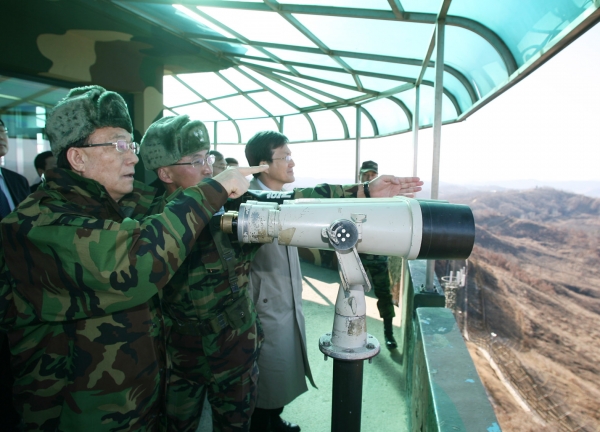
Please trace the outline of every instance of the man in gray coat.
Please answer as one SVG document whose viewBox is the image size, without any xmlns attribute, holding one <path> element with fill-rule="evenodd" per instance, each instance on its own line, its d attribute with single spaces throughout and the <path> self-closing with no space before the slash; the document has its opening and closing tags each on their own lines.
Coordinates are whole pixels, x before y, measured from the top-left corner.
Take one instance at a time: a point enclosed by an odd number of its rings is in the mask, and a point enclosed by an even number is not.
<svg viewBox="0 0 600 432">
<path fill-rule="evenodd" d="M 258 360 L 259 374 L 257 405 L 251 420 L 251 431 L 260 432 L 280 431 L 293 432 L 300 431 L 300 427 L 281 418 L 283 407 L 308 390 L 305 378 L 306 376 L 315 387 L 307 357 L 305 323 L 302 307 L 302 278 L 297 248 L 279 245 L 276 240 L 271 244 L 265 244 L 259 249 L 251 266 L 249 291 L 254 301 L 265 335 L 261 353 Z M 249 163 L 260 162 L 269 166 L 268 170 L 255 177 L 250 183 L 250 189 L 282 191 L 284 184 L 294 182 L 294 164 L 286 137 L 278 132 L 264 131 L 256 134 L 246 145 L 245 153 Z"/>
</svg>

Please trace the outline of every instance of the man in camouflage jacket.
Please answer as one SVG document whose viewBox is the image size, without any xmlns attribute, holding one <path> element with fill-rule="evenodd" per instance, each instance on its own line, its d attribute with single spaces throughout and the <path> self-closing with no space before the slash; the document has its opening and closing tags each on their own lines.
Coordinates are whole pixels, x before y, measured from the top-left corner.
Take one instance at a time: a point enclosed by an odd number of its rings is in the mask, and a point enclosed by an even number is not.
<svg viewBox="0 0 600 432">
<path fill-rule="evenodd" d="M 247 431 L 256 400 L 258 372 L 256 364 L 263 334 L 253 305 L 247 291 L 250 263 L 259 245 L 240 244 L 231 236 L 224 235 L 218 228 L 218 219 L 214 217 L 211 225 L 201 232 L 195 247 L 176 274 L 163 290 L 163 310 L 172 326 L 167 339 L 167 351 L 172 364 L 169 374 L 167 389 L 167 414 L 170 431 L 193 431 L 197 429 L 206 394 L 211 405 L 214 431 Z M 208 153 L 210 144 L 205 126 L 200 121 L 190 121 L 187 116 L 165 117 L 151 125 L 142 140 L 140 152 L 146 168 L 154 170 L 166 189 L 162 205 L 172 202 L 188 187 L 211 176 L 213 158 Z M 286 194 L 286 199 L 309 198 L 355 197 L 363 191 L 357 185 L 333 186 L 323 184 L 314 188 L 298 189 Z M 374 196 L 389 196 L 404 190 L 416 190 L 418 179 L 411 178 L 403 182 L 390 176 L 375 185 Z M 227 209 L 237 209 L 240 203 L 248 199 L 257 199 L 254 194 L 226 203 Z M 184 139 L 191 134 L 203 137 L 203 143 Z"/>
<path fill-rule="evenodd" d="M 159 415 L 164 391 L 164 373 L 165 362 L 162 318 L 156 295 L 178 269 L 191 250 L 198 235 L 229 195 L 237 196 L 248 188 L 246 178 L 208 180 L 188 189 L 156 215 L 145 217 L 155 192 L 133 181 L 134 166 L 137 162 L 137 144 L 131 142 L 132 125 L 125 103 L 118 94 L 93 86 L 72 90 L 49 115 L 46 128 L 59 168 L 47 171 L 45 183 L 2 221 L 0 231 L 3 248 L 0 254 L 0 326 L 7 333 L 12 356 L 11 363 L 15 378 L 13 390 L 14 405 L 22 418 L 20 428 L 24 430 L 61 431 L 152 431 L 160 429 Z"/>
</svg>

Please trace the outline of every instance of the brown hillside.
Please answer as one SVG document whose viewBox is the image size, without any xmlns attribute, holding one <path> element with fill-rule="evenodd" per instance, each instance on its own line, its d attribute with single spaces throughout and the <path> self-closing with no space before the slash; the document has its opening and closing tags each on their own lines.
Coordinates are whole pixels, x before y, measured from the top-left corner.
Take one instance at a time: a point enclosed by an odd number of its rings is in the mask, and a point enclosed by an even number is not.
<svg viewBox="0 0 600 432">
<path fill-rule="evenodd" d="M 450 202 L 460 202 L 470 205 L 474 213 L 477 227 L 476 244 L 468 265 L 467 286 L 458 293 L 456 316 L 470 342 L 469 346 L 504 431 L 549 431 L 600 431 L 600 325 L 600 200 L 547 188 L 530 190 L 449 197 Z M 439 262 L 438 273 L 445 274 L 455 263 Z M 515 397 L 509 390 L 515 389 Z"/>
</svg>

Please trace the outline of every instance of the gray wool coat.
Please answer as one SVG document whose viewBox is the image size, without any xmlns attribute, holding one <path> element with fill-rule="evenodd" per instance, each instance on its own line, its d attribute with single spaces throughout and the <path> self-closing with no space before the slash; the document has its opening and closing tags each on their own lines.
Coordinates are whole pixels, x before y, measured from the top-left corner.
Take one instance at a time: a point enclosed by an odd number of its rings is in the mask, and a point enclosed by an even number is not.
<svg viewBox="0 0 600 432">
<path fill-rule="evenodd" d="M 254 302 L 263 328 L 265 337 L 258 361 L 259 373 L 257 408 L 270 409 L 283 407 L 308 390 L 305 377 L 316 387 L 312 375 L 308 361 L 306 343 L 305 319 L 302 308 L 302 278 L 297 247 L 279 246 L 276 239 L 274 243 L 261 246 L 251 264 L 249 291 Z M 250 189 L 261 190 L 261 184 L 254 178 L 250 183 Z"/>
</svg>

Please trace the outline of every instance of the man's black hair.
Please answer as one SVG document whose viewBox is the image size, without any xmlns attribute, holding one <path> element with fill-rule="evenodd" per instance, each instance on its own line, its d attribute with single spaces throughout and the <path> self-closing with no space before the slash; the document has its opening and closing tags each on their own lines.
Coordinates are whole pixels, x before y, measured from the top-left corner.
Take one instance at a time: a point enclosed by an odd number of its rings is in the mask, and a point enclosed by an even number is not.
<svg viewBox="0 0 600 432">
<path fill-rule="evenodd" d="M 47 159 L 53 156 L 52 152 L 50 151 L 45 151 L 41 153 L 40 153 L 35 157 L 34 162 L 34 166 L 36 169 L 45 170 L 46 160 Z"/>
<path fill-rule="evenodd" d="M 272 162 L 273 151 L 283 146 L 289 142 L 286 136 L 276 131 L 261 131 L 254 135 L 248 142 L 245 148 L 245 153 L 249 166 L 257 166 L 261 161 Z M 258 177 L 261 173 L 255 173 L 253 177 Z"/>
<path fill-rule="evenodd" d="M 207 153 L 210 155 L 214 155 L 216 160 L 219 160 L 224 159 L 224 155 L 218 151 L 216 150 L 211 150 Z"/>
<path fill-rule="evenodd" d="M 238 163 L 237 159 L 230 157 L 226 158 L 225 157 L 225 161 L 228 165 L 233 164 L 238 164 L 239 166 L 239 161 Z"/>
</svg>

